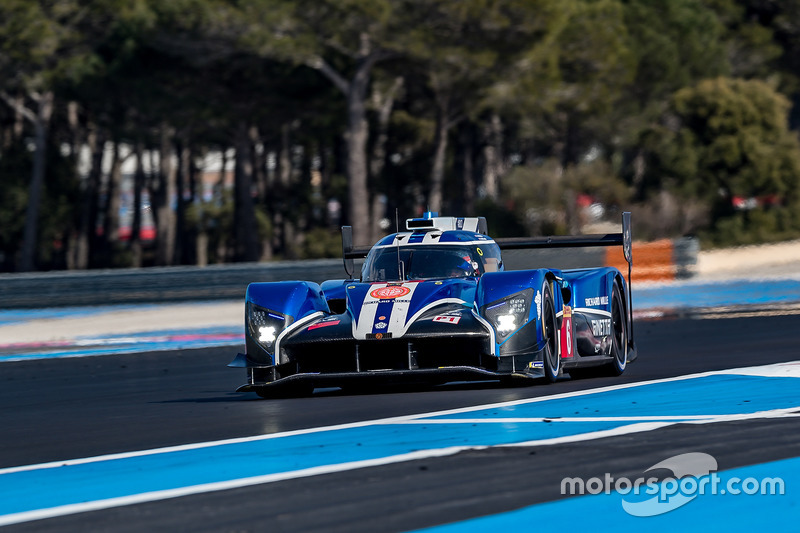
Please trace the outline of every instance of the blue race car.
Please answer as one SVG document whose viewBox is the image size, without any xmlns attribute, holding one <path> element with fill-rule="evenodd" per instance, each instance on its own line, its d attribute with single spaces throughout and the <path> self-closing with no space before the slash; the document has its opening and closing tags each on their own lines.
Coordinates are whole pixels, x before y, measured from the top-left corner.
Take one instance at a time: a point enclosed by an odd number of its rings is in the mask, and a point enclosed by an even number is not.
<svg viewBox="0 0 800 533">
<path fill-rule="evenodd" d="M 353 278 L 354 259 L 365 258 L 360 278 L 324 282 L 288 281 L 250 284 L 247 288 L 245 318 L 246 354 L 239 354 L 229 366 L 247 369 L 247 382 L 237 391 L 253 391 L 268 398 L 277 387 L 310 393 L 314 388 L 392 382 L 434 383 L 542 378 L 552 383 L 565 373 L 604 373 L 619 376 L 636 356 L 629 289 L 621 272 L 614 268 L 504 270 L 500 249 L 600 246 L 622 245 L 630 276 L 631 252 L 630 213 L 623 214 L 623 232 L 617 234 L 494 240 L 488 236 L 485 218 L 438 217 L 436 213 L 426 213 L 423 218 L 406 220 L 407 231 L 389 235 L 369 249 L 353 249 L 351 227 L 342 227 L 345 272 Z"/>
</svg>

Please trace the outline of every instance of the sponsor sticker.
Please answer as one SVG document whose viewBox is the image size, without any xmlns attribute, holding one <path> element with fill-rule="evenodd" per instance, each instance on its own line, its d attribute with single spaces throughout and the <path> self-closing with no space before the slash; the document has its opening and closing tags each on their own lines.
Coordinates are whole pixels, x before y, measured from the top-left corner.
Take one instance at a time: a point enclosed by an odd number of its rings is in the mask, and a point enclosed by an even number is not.
<svg viewBox="0 0 800 533">
<path fill-rule="evenodd" d="M 452 324 L 458 324 L 461 318 L 460 316 L 437 315 L 433 319 L 434 322 L 442 322 Z"/>
<path fill-rule="evenodd" d="M 408 287 L 400 286 L 389 286 L 375 289 L 370 292 L 370 296 L 377 299 L 394 299 L 408 295 L 412 291 Z"/>
<path fill-rule="evenodd" d="M 604 305 L 608 305 L 608 296 L 603 296 L 599 297 L 585 298 L 585 304 L 587 307 Z"/>
<path fill-rule="evenodd" d="M 390 333 L 375 333 L 373 334 L 368 334 L 366 335 L 366 339 L 370 339 L 379 340 L 392 338 L 392 334 Z"/>
<path fill-rule="evenodd" d="M 383 329 L 387 328 L 388 324 L 385 322 L 379 322 L 374 325 L 375 329 Z"/>
<path fill-rule="evenodd" d="M 599 320 L 591 320 L 592 330 L 594 337 L 602 337 L 607 336 L 611 334 L 611 319 L 601 319 Z"/>
</svg>

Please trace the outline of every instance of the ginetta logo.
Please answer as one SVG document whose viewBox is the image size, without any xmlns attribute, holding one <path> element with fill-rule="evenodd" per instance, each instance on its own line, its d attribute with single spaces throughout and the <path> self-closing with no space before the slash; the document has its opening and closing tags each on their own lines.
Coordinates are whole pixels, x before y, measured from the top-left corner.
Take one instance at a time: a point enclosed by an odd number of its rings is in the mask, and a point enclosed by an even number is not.
<svg viewBox="0 0 800 533">
<path fill-rule="evenodd" d="M 403 286 L 389 286 L 385 287 L 379 288 L 370 292 L 370 296 L 377 299 L 393 299 L 405 296 L 411 292 L 410 288 Z"/>
</svg>

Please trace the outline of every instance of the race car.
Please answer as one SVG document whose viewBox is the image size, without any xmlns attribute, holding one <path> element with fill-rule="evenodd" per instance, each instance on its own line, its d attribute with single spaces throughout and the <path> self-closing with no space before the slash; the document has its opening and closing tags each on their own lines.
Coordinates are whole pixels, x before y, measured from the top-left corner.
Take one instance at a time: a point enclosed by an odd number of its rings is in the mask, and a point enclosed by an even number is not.
<svg viewBox="0 0 800 533">
<path fill-rule="evenodd" d="M 604 373 L 619 376 L 636 356 L 630 293 L 631 238 L 630 213 L 622 214 L 622 233 L 495 240 L 489 237 L 485 218 L 442 217 L 428 212 L 422 217 L 406 220 L 406 230 L 384 237 L 370 249 L 353 248 L 351 227 L 342 227 L 344 265 L 348 279 L 322 282 L 289 281 L 248 284 L 245 305 L 245 354 L 239 354 L 228 366 L 247 369 L 247 383 L 237 389 L 270 397 L 277 387 L 310 393 L 316 387 L 345 387 L 366 383 L 434 383 L 538 378 L 552 383 L 566 374 Z M 628 284 L 619 269 L 608 267 L 562 270 L 547 268 L 505 271 L 500 249 L 605 246 L 621 245 L 628 264 Z M 354 278 L 354 259 L 364 259 L 359 278 Z"/>
</svg>

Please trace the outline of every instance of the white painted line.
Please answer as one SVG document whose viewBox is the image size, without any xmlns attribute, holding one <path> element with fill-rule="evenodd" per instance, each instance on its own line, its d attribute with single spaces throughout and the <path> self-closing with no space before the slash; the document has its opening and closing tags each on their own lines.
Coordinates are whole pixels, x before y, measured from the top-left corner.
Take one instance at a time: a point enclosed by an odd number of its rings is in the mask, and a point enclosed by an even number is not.
<svg viewBox="0 0 800 533">
<path fill-rule="evenodd" d="M 796 411 L 800 410 L 800 406 L 743 414 L 719 415 L 708 419 L 664 422 L 640 423 L 594 432 L 548 439 L 537 440 L 499 445 L 499 447 L 524 447 L 549 445 L 592 440 L 648 431 L 682 423 L 689 424 L 705 424 L 766 418 L 776 418 L 800 416 Z"/>
<path fill-rule="evenodd" d="M 157 501 L 205 493 L 221 491 L 287 480 L 397 463 L 429 458 L 450 456 L 466 450 L 482 449 L 487 447 L 454 447 L 431 450 L 424 450 L 382 458 L 322 466 L 288 472 L 232 480 L 159 491 L 155 491 L 128 496 L 61 506 L 0 516 L 0 527 L 8 525 L 86 512 Z"/>
<path fill-rule="evenodd" d="M 704 420 L 713 419 L 721 415 L 688 415 L 684 416 L 674 415 L 655 415 L 653 416 L 626 416 L 618 417 L 608 416 L 586 417 L 530 417 L 508 418 L 458 418 L 418 419 L 392 422 L 391 425 L 417 425 L 440 424 L 505 424 L 528 423 L 541 423 L 545 422 L 560 423 L 578 422 L 582 423 L 589 422 L 630 422 L 653 421 L 671 421 Z"/>
<path fill-rule="evenodd" d="M 786 363 L 780 363 L 772 365 L 748 367 L 744 368 L 725 370 L 719 371 L 720 375 L 727 374 L 766 377 L 781 377 L 800 378 L 800 362 L 790 362 Z"/>
<path fill-rule="evenodd" d="M 297 430 L 261 435 L 197 443 L 76 459 L 5 468 L 0 470 L 0 475 L 18 472 L 92 463 L 176 452 L 180 451 L 200 449 L 226 445 L 275 439 L 294 436 L 378 425 L 391 424 L 431 417 L 438 417 L 495 408 L 502 408 L 568 398 L 572 398 L 657 384 L 688 380 L 717 375 L 731 374 L 752 375 L 745 372 L 754 372 L 758 369 L 765 369 L 790 365 L 800 365 L 799 361 L 754 367 L 717 371 L 710 371 L 667 378 L 609 386 L 591 389 L 482 405 L 365 421 Z"/>
</svg>

